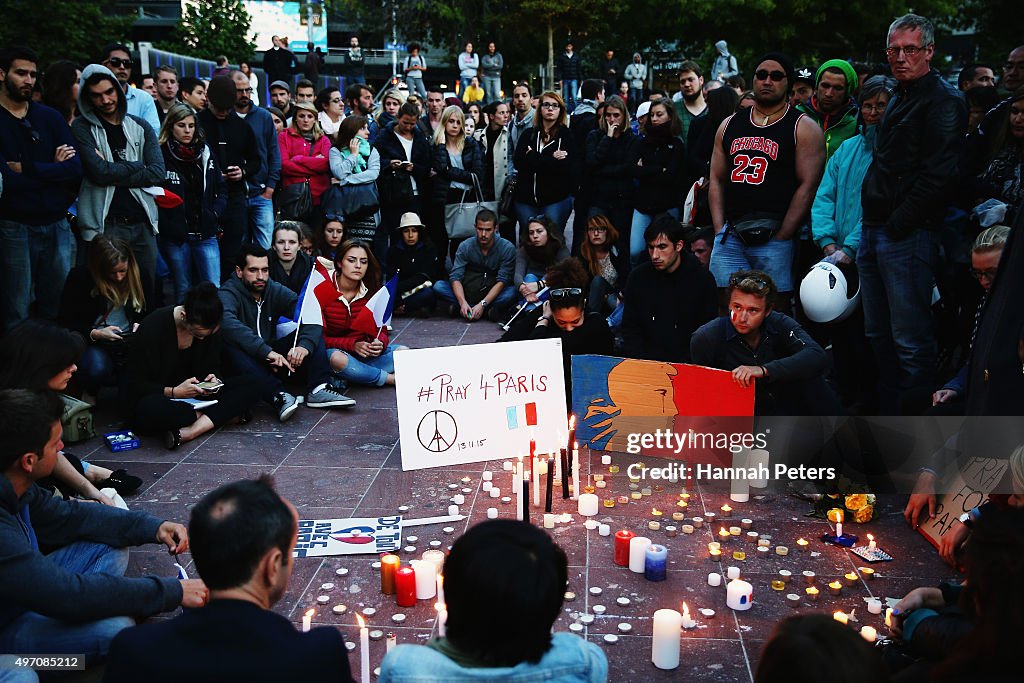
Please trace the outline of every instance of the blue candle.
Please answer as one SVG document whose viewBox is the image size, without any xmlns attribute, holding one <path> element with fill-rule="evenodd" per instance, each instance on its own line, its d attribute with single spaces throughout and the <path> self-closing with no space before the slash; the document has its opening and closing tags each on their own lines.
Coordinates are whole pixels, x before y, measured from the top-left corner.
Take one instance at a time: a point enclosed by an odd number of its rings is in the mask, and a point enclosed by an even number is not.
<svg viewBox="0 0 1024 683">
<path fill-rule="evenodd" d="M 645 558 L 645 578 L 650 581 L 664 581 L 667 577 L 667 549 L 664 545 L 652 544 L 647 548 Z"/>
</svg>

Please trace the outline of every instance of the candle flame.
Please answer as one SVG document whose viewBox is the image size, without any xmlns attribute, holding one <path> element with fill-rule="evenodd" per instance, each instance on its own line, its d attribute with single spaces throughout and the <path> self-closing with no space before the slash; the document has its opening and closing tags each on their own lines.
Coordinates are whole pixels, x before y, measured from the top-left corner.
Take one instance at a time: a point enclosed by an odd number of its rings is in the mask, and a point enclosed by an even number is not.
<svg viewBox="0 0 1024 683">
<path fill-rule="evenodd" d="M 690 613 L 686 601 L 682 602 L 683 610 L 683 615 L 684 619 L 689 619 L 690 617 Z"/>
<path fill-rule="evenodd" d="M 867 537 L 869 541 L 874 541 L 874 536 L 871 534 L 867 534 Z"/>
<path fill-rule="evenodd" d="M 315 609 L 311 608 L 305 612 L 304 616 L 308 617 L 312 617 L 315 613 Z"/>
<path fill-rule="evenodd" d="M 809 542 L 806 539 L 802 538 L 801 538 L 796 542 L 800 545 L 805 545 Z"/>
<path fill-rule="evenodd" d="M 357 613 L 356 615 L 355 615 L 361 629 L 366 627 L 366 625 L 365 621 L 361 615 Z"/>
<path fill-rule="evenodd" d="M 574 441 L 573 447 L 575 451 L 579 449 L 579 446 L 578 441 Z"/>
<path fill-rule="evenodd" d="M 569 423 L 569 429 L 574 431 L 576 423 L 576 418 L 575 414 L 571 414 L 570 416 Z"/>
</svg>

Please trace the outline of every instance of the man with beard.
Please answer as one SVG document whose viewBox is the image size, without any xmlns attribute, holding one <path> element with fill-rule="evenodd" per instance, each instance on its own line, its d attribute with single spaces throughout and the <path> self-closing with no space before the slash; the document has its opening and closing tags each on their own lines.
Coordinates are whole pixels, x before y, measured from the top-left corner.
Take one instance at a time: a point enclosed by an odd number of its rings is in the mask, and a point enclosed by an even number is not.
<svg viewBox="0 0 1024 683">
<path fill-rule="evenodd" d="M 299 296 L 286 286 L 270 279 L 269 252 L 258 245 L 244 245 L 236 258 L 235 276 L 228 279 L 217 292 L 224 306 L 222 329 L 225 358 L 236 373 L 251 376 L 262 380 L 261 397 L 275 409 L 281 422 L 288 421 L 298 407 L 296 397 L 286 391 L 280 373 L 305 372 L 307 392 L 305 402 L 309 408 L 349 407 L 356 402 L 341 393 L 343 383 L 330 369 L 322 332 L 322 326 L 305 323 L 286 336 L 278 337 L 277 322 L 280 317 L 291 319 Z"/>
<path fill-rule="evenodd" d="M 0 200 L 0 329 L 8 328 L 28 318 L 34 290 L 37 316 L 51 318 L 56 316 L 63 286 L 71 265 L 73 240 L 65 213 L 74 198 L 82 176 L 82 169 L 68 125 L 55 109 L 31 101 L 37 74 L 37 57 L 33 50 L 21 47 L 9 50 L 0 55 L 0 78 L 4 82 L 0 94 L 0 173 L 4 182 Z"/>
<path fill-rule="evenodd" d="M 754 76 L 754 106 L 726 118 L 717 131 L 712 157 L 709 205 L 716 237 L 709 267 L 720 289 L 727 288 L 733 271 L 754 268 L 766 272 L 776 284 L 779 292 L 775 307 L 785 312 L 790 310 L 790 296 L 793 290 L 792 271 L 795 237 L 807 214 L 823 171 L 825 159 L 824 141 L 821 129 L 789 104 L 787 99 L 795 71 L 787 56 L 770 52 L 757 61 Z"/>
<path fill-rule="evenodd" d="M 287 83 L 283 81 L 275 81 L 270 84 L 269 89 L 271 104 L 281 110 L 286 118 L 286 126 L 291 126 L 291 120 L 295 113 L 291 98 L 291 92 Z"/>
<path fill-rule="evenodd" d="M 516 149 L 521 133 L 533 126 L 534 110 L 532 104 L 532 93 L 529 84 L 522 80 L 514 86 L 512 93 L 512 101 L 513 115 L 509 127 L 509 140 L 512 150 Z"/>
<path fill-rule="evenodd" d="M 250 96 L 252 91 L 248 77 L 240 71 L 234 71 L 231 75 L 236 91 L 235 114 L 249 125 L 254 134 L 260 162 L 260 171 L 247 177 L 250 183 L 248 202 L 248 208 L 250 239 L 265 249 L 270 248 L 274 222 L 272 197 L 276 186 L 280 180 L 281 166 L 281 159 L 277 133 L 272 117 L 267 110 L 253 106 Z"/>
<path fill-rule="evenodd" d="M 440 123 L 440 119 L 445 107 L 444 95 L 439 90 L 432 90 L 427 93 L 426 100 L 426 111 L 419 121 L 417 127 L 420 132 L 429 139 L 432 139 L 435 130 Z"/>
<path fill-rule="evenodd" d="M 859 80 L 851 64 L 845 60 L 833 59 L 823 63 L 816 72 L 816 89 L 810 100 L 798 106 L 798 110 L 807 115 L 821 127 L 824 134 L 826 150 L 826 161 L 835 152 L 842 143 L 857 133 L 858 107 L 853 95 L 857 93 Z"/>
<path fill-rule="evenodd" d="M 704 80 L 702 70 L 696 62 L 687 60 L 680 66 L 679 77 L 680 91 L 672 98 L 681 121 L 681 132 L 679 137 L 685 144 L 691 121 L 706 112 L 706 106 L 703 92 Z"/>
<path fill-rule="evenodd" d="M 155 89 L 155 78 L 152 93 L 135 87 L 130 83 L 134 63 L 126 46 L 119 44 L 111 44 L 104 47 L 101 51 L 100 63 L 113 73 L 125 94 L 127 105 L 127 114 L 140 117 L 146 121 L 155 131 L 159 131 L 160 123 L 155 102 L 157 95 Z"/>
<path fill-rule="evenodd" d="M 358 114 L 367 118 L 369 135 L 368 141 L 372 146 L 375 142 L 379 129 L 377 121 L 372 115 L 374 107 L 374 96 L 372 88 L 364 84 L 353 84 L 346 87 L 344 99 L 347 111 L 346 115 Z"/>
</svg>

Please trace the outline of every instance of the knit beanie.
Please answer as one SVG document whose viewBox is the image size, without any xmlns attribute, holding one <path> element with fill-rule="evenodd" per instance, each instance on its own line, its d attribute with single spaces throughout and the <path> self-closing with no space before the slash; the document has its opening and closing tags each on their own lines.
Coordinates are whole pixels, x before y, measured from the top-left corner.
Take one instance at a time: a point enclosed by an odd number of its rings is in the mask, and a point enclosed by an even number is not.
<svg viewBox="0 0 1024 683">
<path fill-rule="evenodd" d="M 817 69 L 815 79 L 815 85 L 820 84 L 822 76 L 826 69 L 833 68 L 838 69 L 843 72 L 847 83 L 847 89 L 850 94 L 856 93 L 859 88 L 859 78 L 854 68 L 848 61 L 841 59 L 830 59 L 825 62 Z"/>
<path fill-rule="evenodd" d="M 768 52 L 754 62 L 754 70 L 759 69 L 762 63 L 769 60 L 776 61 L 781 65 L 787 76 L 788 87 L 792 88 L 795 80 L 795 68 L 791 59 L 787 56 L 779 52 Z"/>
</svg>

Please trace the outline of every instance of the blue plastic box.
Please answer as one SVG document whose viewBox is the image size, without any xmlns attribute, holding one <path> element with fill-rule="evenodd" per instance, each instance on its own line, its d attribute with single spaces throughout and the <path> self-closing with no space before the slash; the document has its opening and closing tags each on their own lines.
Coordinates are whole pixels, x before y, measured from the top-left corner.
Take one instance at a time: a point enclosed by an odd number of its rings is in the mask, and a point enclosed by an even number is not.
<svg viewBox="0 0 1024 683">
<path fill-rule="evenodd" d="M 125 431 L 110 433 L 104 435 L 104 439 L 109 449 L 113 452 L 118 452 L 138 448 L 140 444 L 136 435 L 130 430 Z"/>
</svg>

